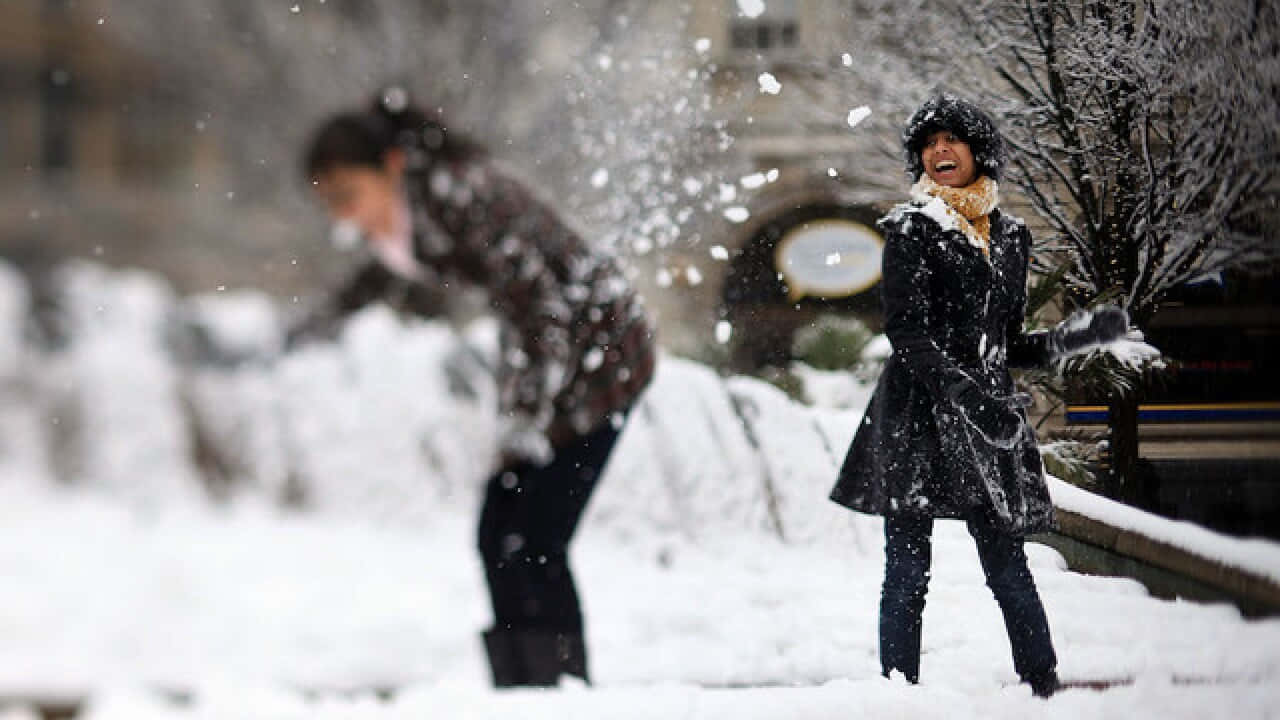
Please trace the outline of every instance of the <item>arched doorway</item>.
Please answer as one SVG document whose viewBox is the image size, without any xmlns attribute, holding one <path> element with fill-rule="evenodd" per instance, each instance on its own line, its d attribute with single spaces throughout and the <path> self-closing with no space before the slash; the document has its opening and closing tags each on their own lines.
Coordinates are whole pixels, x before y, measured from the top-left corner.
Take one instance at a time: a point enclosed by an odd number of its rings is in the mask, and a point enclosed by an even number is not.
<svg viewBox="0 0 1280 720">
<path fill-rule="evenodd" d="M 757 227 L 731 263 L 722 291 L 726 319 L 733 327 L 731 364 L 738 370 L 750 371 L 769 366 L 785 366 L 791 359 L 792 338 L 797 329 L 809 323 L 822 313 L 837 313 L 855 316 L 877 332 L 881 325 L 879 294 L 880 269 L 883 240 L 874 223 L 881 213 L 870 206 L 817 201 L 778 213 Z"/>
</svg>

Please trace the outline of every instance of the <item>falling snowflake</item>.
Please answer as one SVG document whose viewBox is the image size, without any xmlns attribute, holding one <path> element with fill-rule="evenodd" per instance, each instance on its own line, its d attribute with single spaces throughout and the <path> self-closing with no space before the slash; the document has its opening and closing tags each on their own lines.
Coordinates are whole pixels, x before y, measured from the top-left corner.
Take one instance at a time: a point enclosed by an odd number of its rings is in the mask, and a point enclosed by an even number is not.
<svg viewBox="0 0 1280 720">
<path fill-rule="evenodd" d="M 604 353 L 599 347 L 593 347 L 583 356 L 582 363 L 582 368 L 588 372 L 594 371 L 603 365 Z"/>
<path fill-rule="evenodd" d="M 781 85 L 772 73 L 764 72 L 759 75 L 758 80 L 761 92 L 775 95 L 779 94 L 781 90 Z"/>
<path fill-rule="evenodd" d="M 871 115 L 871 109 L 864 105 L 853 109 L 849 112 L 847 120 L 848 125 L 852 128 L 856 127 L 861 122 Z"/>
<path fill-rule="evenodd" d="M 749 18 L 755 18 L 763 14 L 766 8 L 764 0 L 737 0 L 737 4 L 740 12 L 745 16 Z"/>
</svg>

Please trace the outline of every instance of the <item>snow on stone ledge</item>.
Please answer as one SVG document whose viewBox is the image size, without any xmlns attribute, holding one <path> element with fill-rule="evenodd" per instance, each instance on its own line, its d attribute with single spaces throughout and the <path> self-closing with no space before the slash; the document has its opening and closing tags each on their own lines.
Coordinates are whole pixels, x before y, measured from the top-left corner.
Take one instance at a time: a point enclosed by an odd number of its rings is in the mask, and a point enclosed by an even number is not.
<svg viewBox="0 0 1280 720">
<path fill-rule="evenodd" d="M 1059 509 L 1075 513 L 1120 529 L 1132 532 L 1222 565 L 1238 569 L 1280 583 L 1280 543 L 1268 540 L 1235 538 L 1211 531 L 1189 522 L 1167 519 L 1097 495 L 1050 476 L 1049 487 L 1054 504 Z"/>
</svg>

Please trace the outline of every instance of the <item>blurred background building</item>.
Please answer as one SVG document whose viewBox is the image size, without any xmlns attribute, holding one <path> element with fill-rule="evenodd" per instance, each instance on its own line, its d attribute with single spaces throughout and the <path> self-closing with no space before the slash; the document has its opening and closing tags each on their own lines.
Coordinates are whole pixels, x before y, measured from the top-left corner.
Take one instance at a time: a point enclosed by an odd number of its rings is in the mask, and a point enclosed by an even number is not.
<svg viewBox="0 0 1280 720">
<path fill-rule="evenodd" d="M 937 81 L 893 49 L 894 17 L 860 3 L 777 0 L 751 18 L 732 0 L 679 3 L 371 3 L 337 0 L 269 4 L 240 0 L 217 3 L 99 0 L 13 0 L 0 9 L 0 101 L 5 109 L 0 132 L 0 253 L 33 272 L 73 255 L 159 271 L 183 293 L 256 286 L 284 298 L 310 295 L 332 284 L 351 261 L 327 245 L 320 210 L 308 197 L 296 161 L 309 131 L 327 112 L 364 103 L 385 83 L 403 83 L 544 188 L 575 222 L 631 259 L 670 347 L 702 357 L 728 333 L 744 365 L 766 361 L 796 325 L 830 303 L 809 298 L 820 284 L 842 310 L 865 311 L 873 324 L 878 251 L 871 220 L 903 192 L 895 137 L 905 111 Z M 778 250 L 799 224 L 830 221 L 793 251 L 790 286 L 774 267 Z M 865 106 L 868 114 L 851 127 L 850 111 Z M 842 289 L 840 274 L 828 261 L 858 281 Z"/>
<path fill-rule="evenodd" d="M 0 210 L 3 255 L 24 267 L 41 268 L 71 256 L 91 257 L 118 264 L 135 264 L 160 270 L 185 287 L 196 287 L 194 265 L 219 263 L 219 254 L 207 252 L 225 232 L 206 227 L 203 236 L 193 222 L 188 192 L 200 179 L 223 176 L 222 160 L 227 151 L 216 139 L 201 132 L 191 117 L 191 97 L 181 89 L 193 80 L 179 77 L 105 30 L 105 3 L 43 0 L 13 0 L 0 8 L 0 102 L 4 107 L 0 130 L 0 182 L 4 187 Z"/>
</svg>

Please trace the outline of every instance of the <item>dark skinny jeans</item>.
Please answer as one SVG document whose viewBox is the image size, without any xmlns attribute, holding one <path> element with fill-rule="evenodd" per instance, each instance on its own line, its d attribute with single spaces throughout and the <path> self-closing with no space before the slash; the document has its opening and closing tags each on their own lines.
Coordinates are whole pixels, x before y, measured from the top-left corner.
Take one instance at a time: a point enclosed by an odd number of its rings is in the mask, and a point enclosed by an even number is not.
<svg viewBox="0 0 1280 720">
<path fill-rule="evenodd" d="M 496 628 L 504 630 L 549 630 L 568 633 L 582 633 L 583 624 L 578 593 L 569 567 L 568 548 L 581 517 L 621 431 L 608 422 L 559 451 L 546 467 L 525 463 L 497 473 L 489 481 L 478 530 L 478 543 L 490 592 Z"/>
<path fill-rule="evenodd" d="M 1024 681 L 1033 683 L 1054 673 L 1057 662 L 1044 609 L 1028 567 L 1022 539 L 998 529 L 987 516 L 980 514 L 967 519 L 968 532 L 974 538 L 986 581 L 1002 611 L 1012 651 L 1015 670 Z M 922 616 L 930 573 L 932 517 L 891 516 L 885 518 L 886 568 L 880 611 L 880 644 L 882 671 L 887 677 L 891 670 L 899 670 L 912 684 L 919 681 Z"/>
</svg>

